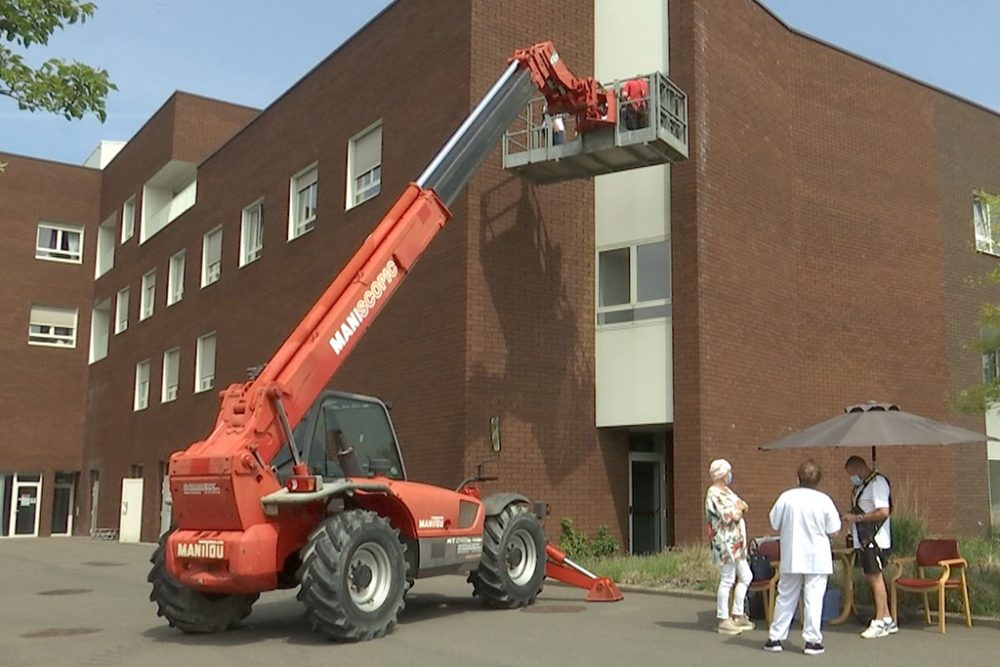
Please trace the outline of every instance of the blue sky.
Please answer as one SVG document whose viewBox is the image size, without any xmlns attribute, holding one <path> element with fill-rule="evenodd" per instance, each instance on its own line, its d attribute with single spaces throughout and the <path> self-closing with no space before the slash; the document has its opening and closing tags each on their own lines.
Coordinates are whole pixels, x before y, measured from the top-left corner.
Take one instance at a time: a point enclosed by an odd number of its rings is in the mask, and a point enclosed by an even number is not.
<svg viewBox="0 0 1000 667">
<path fill-rule="evenodd" d="M 56 34 L 47 48 L 32 48 L 26 53 L 33 64 L 52 56 L 72 58 L 108 69 L 119 90 L 108 98 L 108 121 L 103 125 L 92 119 L 70 122 L 57 115 L 21 112 L 7 98 L 0 98 L 0 151 L 80 164 L 101 139 L 128 139 L 176 89 L 261 108 L 271 102 L 389 3 L 383 0 L 96 0 L 99 12 L 91 21 Z M 1000 0 L 763 0 L 764 4 L 793 27 L 986 106 L 1000 111 L 1000 69 L 993 34 L 1000 23 Z"/>
</svg>

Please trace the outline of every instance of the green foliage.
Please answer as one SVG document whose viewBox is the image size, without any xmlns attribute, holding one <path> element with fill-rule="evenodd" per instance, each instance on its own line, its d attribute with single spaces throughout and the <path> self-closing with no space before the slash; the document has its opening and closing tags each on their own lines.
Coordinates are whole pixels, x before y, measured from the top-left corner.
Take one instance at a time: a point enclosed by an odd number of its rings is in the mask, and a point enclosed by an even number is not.
<svg viewBox="0 0 1000 667">
<path fill-rule="evenodd" d="M 76 62 L 53 57 L 37 67 L 27 65 L 23 55 L 15 52 L 12 46 L 24 50 L 35 44 L 45 45 L 55 31 L 93 16 L 97 6 L 92 3 L 75 0 L 0 0 L 0 94 L 16 101 L 20 109 L 30 111 L 45 111 L 62 114 L 67 119 L 81 118 L 88 113 L 94 113 L 103 123 L 106 118 L 105 100 L 109 92 L 118 88 L 110 82 L 108 71 Z"/>
<path fill-rule="evenodd" d="M 610 556 L 619 552 L 619 546 L 605 525 L 600 527 L 595 538 L 591 540 L 583 533 L 575 529 L 571 519 L 565 517 L 560 520 L 561 530 L 559 545 L 560 549 L 574 561 Z"/>
<path fill-rule="evenodd" d="M 911 556 L 915 554 L 917 546 L 921 540 L 926 538 L 928 533 L 926 522 L 920 516 L 894 511 L 891 518 L 891 534 L 892 554 L 899 556 Z"/>
</svg>

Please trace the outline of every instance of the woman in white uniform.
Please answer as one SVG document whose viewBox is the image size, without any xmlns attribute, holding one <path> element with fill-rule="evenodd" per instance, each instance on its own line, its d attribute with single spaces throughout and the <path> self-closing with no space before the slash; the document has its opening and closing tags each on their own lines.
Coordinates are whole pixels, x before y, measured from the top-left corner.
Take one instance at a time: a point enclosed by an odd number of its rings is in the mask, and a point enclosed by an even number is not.
<svg viewBox="0 0 1000 667">
<path fill-rule="evenodd" d="M 769 639 L 764 647 L 766 651 L 779 652 L 783 650 L 782 643 L 787 637 L 800 594 L 804 597 L 804 623 L 802 635 L 805 655 L 818 655 L 823 653 L 821 626 L 822 607 L 828 579 L 833 570 L 830 535 L 841 530 L 841 522 L 837 509 L 829 496 L 816 489 L 821 477 L 821 469 L 812 461 L 807 461 L 798 468 L 799 487 L 785 491 L 776 501 L 770 513 L 770 521 L 773 529 L 780 532 L 780 577 L 773 621 L 769 630 Z"/>
</svg>

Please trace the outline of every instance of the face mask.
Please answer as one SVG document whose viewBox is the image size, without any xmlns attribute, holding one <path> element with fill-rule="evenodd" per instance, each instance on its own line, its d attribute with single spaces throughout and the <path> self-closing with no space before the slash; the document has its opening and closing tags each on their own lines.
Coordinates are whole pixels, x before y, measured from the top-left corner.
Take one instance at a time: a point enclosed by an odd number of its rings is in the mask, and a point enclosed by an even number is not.
<svg viewBox="0 0 1000 667">
<path fill-rule="evenodd" d="M 728 485 L 732 485 L 733 479 L 733 475 L 731 472 L 727 474 L 726 480 L 726 484 Z"/>
<path fill-rule="evenodd" d="M 851 475 L 850 480 L 853 486 L 859 487 L 864 483 L 861 477 L 857 475 Z"/>
</svg>

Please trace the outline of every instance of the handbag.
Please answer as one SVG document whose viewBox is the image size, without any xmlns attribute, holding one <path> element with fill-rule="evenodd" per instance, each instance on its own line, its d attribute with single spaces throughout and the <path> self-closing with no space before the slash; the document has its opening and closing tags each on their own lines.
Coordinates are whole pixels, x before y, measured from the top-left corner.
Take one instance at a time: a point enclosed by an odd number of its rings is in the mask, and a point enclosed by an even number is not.
<svg viewBox="0 0 1000 667">
<path fill-rule="evenodd" d="M 770 579 L 774 576 L 774 569 L 770 557 L 760 553 L 758 544 L 756 540 L 752 539 L 749 544 L 748 555 L 748 559 L 753 581 L 766 581 Z"/>
</svg>

